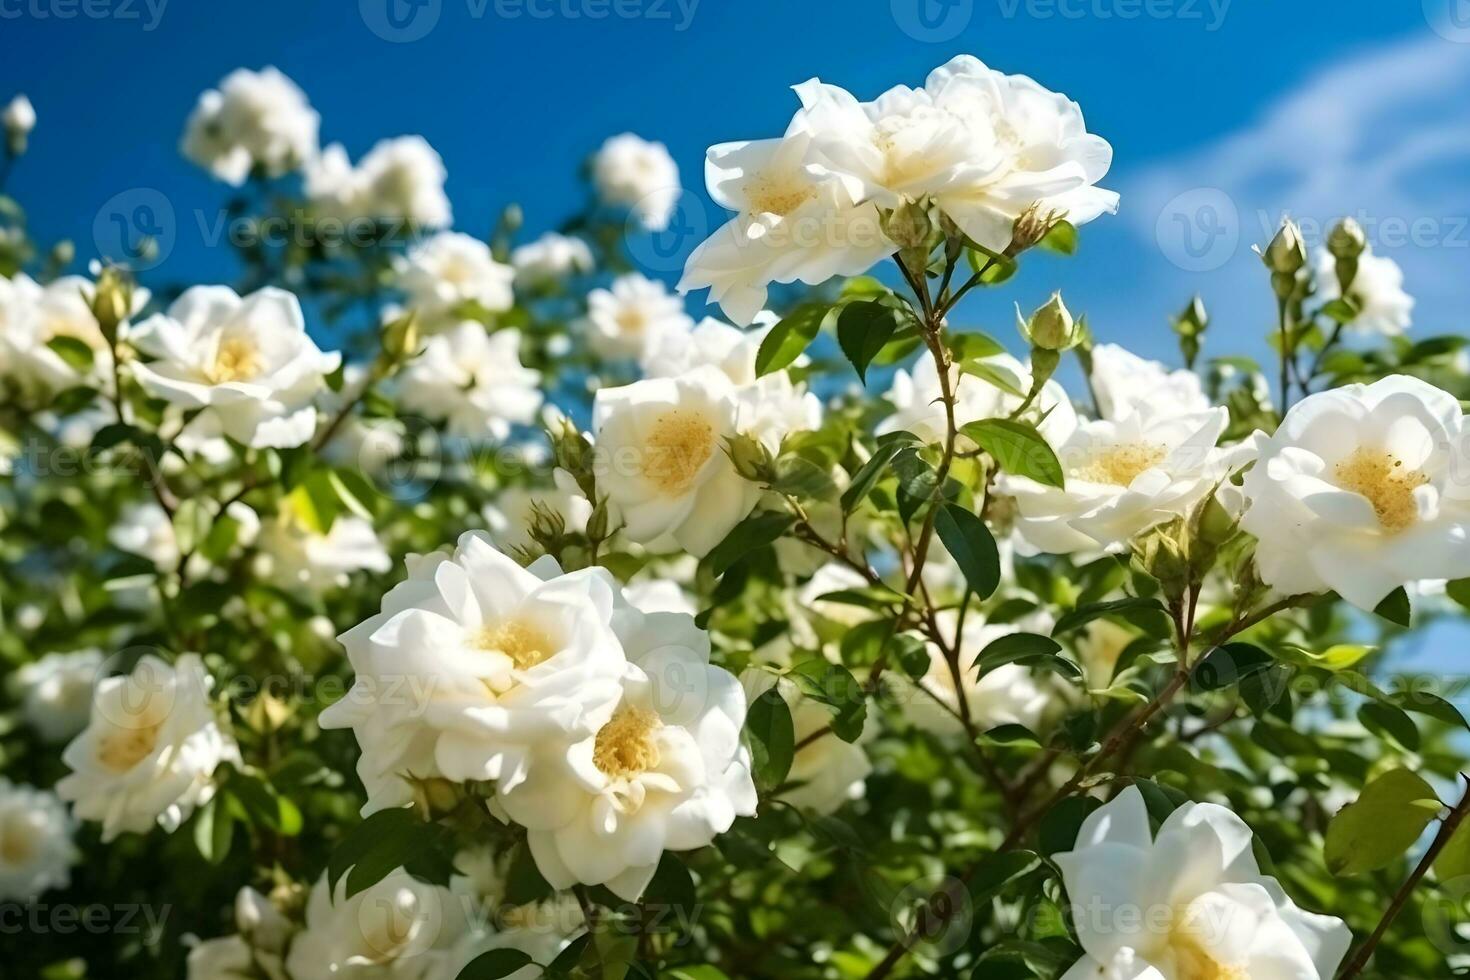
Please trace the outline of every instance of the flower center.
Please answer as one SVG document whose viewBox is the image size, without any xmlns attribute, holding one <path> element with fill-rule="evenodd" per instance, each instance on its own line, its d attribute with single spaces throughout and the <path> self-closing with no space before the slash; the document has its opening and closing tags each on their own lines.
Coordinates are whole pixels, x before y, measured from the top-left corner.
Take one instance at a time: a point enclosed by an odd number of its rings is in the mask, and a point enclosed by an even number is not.
<svg viewBox="0 0 1470 980">
<path fill-rule="evenodd" d="M 752 183 L 747 193 L 747 200 L 752 211 L 759 213 L 769 213 L 784 217 L 790 214 L 815 195 L 815 190 L 809 185 L 788 178 L 784 179 L 763 174 Z"/>
<path fill-rule="evenodd" d="M 34 835 L 23 819 L 17 816 L 0 822 L 0 863 L 14 867 L 27 864 L 35 856 L 36 850 Z"/>
<path fill-rule="evenodd" d="M 678 495 L 687 491 L 716 449 L 716 432 L 709 420 L 697 413 L 685 410 L 673 410 L 662 415 L 653 426 L 646 443 L 648 463 L 644 468 L 644 476 L 667 495 Z"/>
<path fill-rule="evenodd" d="M 621 332 L 633 335 L 642 335 L 647 325 L 647 319 L 641 310 L 634 308 L 624 308 L 617 313 L 615 320 Z"/>
<path fill-rule="evenodd" d="M 156 747 L 160 728 L 159 723 L 132 728 L 122 729 L 106 734 L 100 739 L 97 752 L 99 761 L 108 768 L 116 772 L 127 772 L 152 753 Z"/>
<path fill-rule="evenodd" d="M 258 349 L 248 338 L 236 336 L 223 339 L 216 352 L 213 362 L 206 371 L 206 375 L 211 382 L 215 384 L 246 380 L 258 374 L 262 365 Z"/>
<path fill-rule="evenodd" d="M 1334 474 L 1340 486 L 1366 498 L 1372 506 L 1381 525 L 1388 530 L 1401 531 L 1418 521 L 1418 509 L 1413 490 L 1428 483 L 1428 477 L 1420 471 L 1407 469 L 1399 458 L 1385 451 L 1361 448 L 1335 466 Z"/>
<path fill-rule="evenodd" d="M 1168 455 L 1166 448 L 1160 445 L 1147 443 L 1134 443 L 1109 447 L 1093 457 L 1091 461 L 1073 473 L 1079 478 L 1091 482 L 1127 487 L 1142 473 L 1162 462 Z"/>
<path fill-rule="evenodd" d="M 518 670 L 527 670 L 543 662 L 557 652 L 558 646 L 546 633 L 534 626 L 513 619 L 482 626 L 472 638 L 472 645 L 479 650 L 499 653 L 509 658 Z"/>
<path fill-rule="evenodd" d="M 1211 925 L 1210 913 L 1196 904 L 1188 907 L 1175 920 L 1168 936 L 1168 943 L 1175 960 L 1174 980 L 1251 980 L 1248 964 L 1223 962 L 1217 958 L 1217 950 L 1209 949 L 1205 940 Z"/>
<path fill-rule="evenodd" d="M 628 708 L 620 711 L 598 731 L 594 742 L 593 762 L 600 771 L 615 778 L 634 776 L 658 766 L 660 755 L 653 738 L 654 732 L 662 725 L 654 711 L 641 708 Z"/>
</svg>

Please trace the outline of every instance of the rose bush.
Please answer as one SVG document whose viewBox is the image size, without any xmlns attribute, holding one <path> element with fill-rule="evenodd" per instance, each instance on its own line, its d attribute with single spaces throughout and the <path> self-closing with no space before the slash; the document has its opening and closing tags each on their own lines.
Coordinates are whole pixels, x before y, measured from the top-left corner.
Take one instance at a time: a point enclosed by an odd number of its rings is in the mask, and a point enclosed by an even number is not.
<svg viewBox="0 0 1470 980">
<path fill-rule="evenodd" d="M 14 200 L 0 214 L 0 957 L 5 976 L 412 980 L 978 977 L 1068 980 L 1299 980 L 1446 977 L 1470 967 L 1459 926 L 1470 879 L 1465 723 L 1451 678 L 1404 674 L 1394 651 L 1470 606 L 1470 366 L 1464 335 L 1416 336 L 1400 269 L 1345 220 L 1314 259 L 1290 221 L 1262 250 L 1261 293 L 1278 311 L 1269 373 L 1197 298 L 1173 320 L 1181 365 L 1141 359 L 1054 296 L 1001 335 L 974 329 L 962 300 L 1083 250 L 1084 226 L 1121 206 L 1104 183 L 1113 152 L 1069 98 L 965 56 L 868 101 L 816 78 L 800 85 L 783 135 L 711 147 L 706 190 L 733 215 L 692 252 L 677 290 L 638 271 L 630 243 L 668 225 L 680 199 L 678 167 L 664 146 L 624 132 L 592 153 L 586 207 L 529 233 L 513 206 L 486 239 L 454 228 L 442 159 L 422 137 L 385 139 L 354 164 L 340 145 L 322 146 L 310 97 L 276 69 L 236 71 L 198 99 L 181 148 L 231 193 L 230 210 L 288 233 L 241 243 L 238 282 L 182 283 L 96 255 L 79 276 L 64 245 L 43 258 Z M 8 163 L 20 166 L 37 117 L 23 97 L 5 111 Z M 57 910 L 106 909 L 102 927 L 64 930 Z M 691 316 L 689 291 L 705 291 L 727 319 Z"/>
</svg>

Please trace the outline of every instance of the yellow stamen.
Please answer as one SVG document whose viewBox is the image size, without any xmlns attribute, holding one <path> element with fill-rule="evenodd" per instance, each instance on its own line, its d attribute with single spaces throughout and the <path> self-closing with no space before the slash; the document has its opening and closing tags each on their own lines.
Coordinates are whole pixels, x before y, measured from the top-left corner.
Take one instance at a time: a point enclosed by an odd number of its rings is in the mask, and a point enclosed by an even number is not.
<svg viewBox="0 0 1470 980">
<path fill-rule="evenodd" d="M 495 624 L 487 624 L 481 627 L 472 638 L 472 645 L 479 650 L 501 653 L 510 659 L 518 670 L 527 670 L 541 663 L 557 652 L 558 645 L 542 631 L 536 627 L 517 620 L 508 620 Z"/>
<path fill-rule="evenodd" d="M 687 491 L 716 449 L 716 434 L 713 424 L 697 413 L 681 410 L 673 410 L 662 415 L 654 425 L 648 437 L 646 447 L 648 458 L 643 475 L 667 495 L 678 495 Z"/>
<path fill-rule="evenodd" d="M 652 734 L 662 725 L 657 715 L 649 709 L 629 708 L 620 711 L 597 732 L 594 745 L 593 760 L 599 770 L 612 777 L 628 777 L 648 771 L 658 765 L 660 756 Z"/>
<path fill-rule="evenodd" d="M 206 375 L 211 383 L 218 384 L 247 380 L 258 374 L 262 366 L 258 349 L 246 338 L 236 336 L 222 340 L 216 352 L 213 362 L 206 371 Z"/>
<path fill-rule="evenodd" d="M 98 759 L 102 764 L 116 772 L 127 772 L 151 754 L 156 746 L 160 725 L 154 724 L 112 732 L 103 736 L 98 743 Z"/>
<path fill-rule="evenodd" d="M 764 175 L 753 181 L 747 195 L 749 205 L 754 212 L 769 213 L 785 217 L 816 195 L 813 187 L 788 180 L 780 180 Z"/>
<path fill-rule="evenodd" d="M 1406 468 L 1401 460 L 1388 452 L 1361 448 L 1349 457 L 1339 462 L 1333 470 L 1339 486 L 1365 497 L 1372 506 L 1381 526 L 1391 531 L 1401 531 L 1418 521 L 1418 506 L 1414 498 L 1414 490 L 1428 482 L 1428 477 L 1422 472 Z"/>
<path fill-rule="evenodd" d="M 1166 448 L 1157 444 L 1135 443 L 1111 447 L 1098 454 L 1086 465 L 1075 471 L 1074 475 L 1080 479 L 1092 482 L 1127 487 L 1140 474 L 1162 462 L 1169 455 Z"/>
</svg>

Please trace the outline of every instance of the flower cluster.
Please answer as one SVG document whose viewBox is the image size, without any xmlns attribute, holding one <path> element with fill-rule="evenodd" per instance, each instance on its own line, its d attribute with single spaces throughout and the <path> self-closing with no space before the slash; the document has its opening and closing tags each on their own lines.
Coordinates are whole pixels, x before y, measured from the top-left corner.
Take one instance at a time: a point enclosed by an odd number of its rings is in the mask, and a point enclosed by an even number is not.
<svg viewBox="0 0 1470 980">
<path fill-rule="evenodd" d="M 321 715 L 324 727 L 352 727 L 363 750 L 358 772 L 369 791 L 369 811 L 410 803 L 416 780 L 440 778 L 458 784 L 493 782 L 496 808 L 529 830 L 528 842 L 540 871 L 554 887 L 601 883 L 635 901 L 652 877 L 663 851 L 702 847 L 756 806 L 747 753 L 738 736 L 745 720 L 745 695 L 733 675 L 710 664 L 710 637 L 685 613 L 643 612 L 629 602 L 616 581 L 601 568 L 565 573 L 549 557 L 523 568 L 494 548 L 487 535 L 471 532 L 462 537 L 453 552 L 410 557 L 409 578 L 385 595 L 382 612 L 341 636 L 357 676 L 352 692 Z"/>
</svg>

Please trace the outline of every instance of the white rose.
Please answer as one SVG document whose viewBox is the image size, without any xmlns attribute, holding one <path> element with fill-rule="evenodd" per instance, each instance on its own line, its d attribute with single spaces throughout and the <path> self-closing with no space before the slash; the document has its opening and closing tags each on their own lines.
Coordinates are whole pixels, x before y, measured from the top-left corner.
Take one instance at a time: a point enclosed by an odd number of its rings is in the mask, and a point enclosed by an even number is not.
<svg viewBox="0 0 1470 980">
<path fill-rule="evenodd" d="M 187 980 L 256 980 L 263 973 L 265 980 L 287 980 L 282 960 L 293 926 L 264 895 L 246 886 L 236 895 L 235 916 L 238 934 L 197 942 L 191 948 L 186 960 Z"/>
<path fill-rule="evenodd" d="M 1395 374 L 1369 385 L 1357 384 L 1313 395 L 1294 405 L 1275 434 L 1263 442 L 1259 461 L 1245 477 L 1244 490 L 1249 502 L 1241 527 L 1258 538 L 1256 561 L 1263 581 L 1285 595 L 1335 590 L 1352 604 L 1370 610 L 1397 587 L 1425 579 L 1459 579 L 1470 575 L 1470 449 L 1458 399 L 1419 379 Z"/>
<path fill-rule="evenodd" d="M 87 382 L 110 392 L 112 356 L 109 345 L 90 307 L 96 285 L 82 276 L 62 276 L 43 287 L 21 272 L 11 279 L 0 277 L 0 376 L 11 377 L 24 393 L 46 395 Z M 68 338 L 82 342 L 91 352 L 92 368 L 80 371 L 49 346 L 57 338 Z M 133 291 L 134 311 L 140 310 L 150 294 L 145 290 Z M 126 337 L 131 328 L 127 320 L 119 325 L 119 336 Z"/>
<path fill-rule="evenodd" d="M 592 166 L 593 180 L 602 201 L 610 205 L 629 208 L 644 227 L 654 231 L 667 228 L 680 192 L 678 168 L 663 143 L 646 141 L 630 132 L 607 139 L 596 153 Z"/>
<path fill-rule="evenodd" d="M 624 589 L 625 598 L 634 606 L 645 613 L 676 613 L 693 617 L 699 610 L 695 599 L 676 582 L 664 579 L 631 582 Z"/>
<path fill-rule="evenodd" d="M 1158 362 L 1146 360 L 1115 344 L 1100 344 L 1093 348 L 1090 381 L 1097 400 L 1098 411 L 1103 419 L 1116 422 L 1138 410 L 1151 411 L 1157 415 L 1188 414 L 1206 411 L 1211 407 L 1196 373 L 1183 369 L 1171 371 Z"/>
<path fill-rule="evenodd" d="M 1061 211 L 1076 226 L 1117 208 L 1117 194 L 1094 187 L 1111 165 L 1112 151 L 1106 141 L 1087 132 L 1079 106 L 1027 78 L 994 72 L 972 56 L 961 56 L 932 71 L 923 90 L 895 87 L 869 103 L 860 103 L 848 92 L 814 79 L 796 87 L 804 108 L 794 124 L 814 133 L 815 160 L 843 178 L 852 187 L 854 199 L 890 207 L 928 197 L 974 241 L 996 252 L 1011 243 L 1014 220 L 1033 204 L 1043 211 Z"/>
<path fill-rule="evenodd" d="M 137 327 L 136 347 L 155 359 L 147 363 L 132 362 L 133 374 L 148 393 L 189 410 L 204 409 L 200 417 L 240 443 L 257 448 L 290 448 L 307 442 L 315 432 L 317 417 L 313 400 L 340 362 L 340 354 L 322 352 L 307 334 L 301 306 L 293 293 L 268 286 L 243 298 L 223 285 L 188 288 L 170 307 L 167 315 L 152 316 Z"/>
<path fill-rule="evenodd" d="M 338 515 L 324 535 L 309 525 L 287 503 L 274 519 L 263 522 L 256 543 L 258 550 L 256 572 L 264 579 L 291 593 L 303 590 L 314 597 L 345 585 L 353 572 L 368 571 L 381 574 L 391 570 L 391 560 L 371 523 L 357 516 Z"/>
<path fill-rule="evenodd" d="M 735 212 L 737 216 L 718 229 L 689 256 L 679 288 L 682 292 L 710 287 L 710 301 L 719 303 L 727 316 L 739 324 L 748 324 L 767 302 L 769 284 L 800 281 L 815 286 L 835 276 L 852 276 L 866 271 L 897 248 L 881 231 L 877 206 L 858 197 L 859 186 L 814 162 L 812 135 L 799 117 L 785 138 L 727 143 L 711 147 L 707 153 L 706 176 L 708 191 L 717 204 Z"/>
<path fill-rule="evenodd" d="M 317 154 L 320 116 L 310 106 L 304 93 L 287 77 L 272 66 L 256 72 L 238 68 L 223 79 L 218 89 L 205 90 L 188 120 L 181 146 L 184 155 L 230 185 L 240 186 L 255 168 L 273 177 L 292 171 Z"/>
<path fill-rule="evenodd" d="M 1084 821 L 1073 850 L 1056 856 L 1072 907 L 1072 918 L 1085 956 L 1064 975 L 1065 980 L 1100 978 L 1249 977 L 1258 980 L 1332 980 L 1351 942 L 1351 932 L 1341 920 L 1299 910 L 1275 879 L 1262 875 L 1253 854 L 1251 830 L 1232 811 L 1214 804 L 1188 804 L 1171 813 L 1154 836 L 1141 792 L 1132 785 Z"/>
<path fill-rule="evenodd" d="M 1357 270 L 1350 283 L 1349 296 L 1359 309 L 1358 315 L 1346 325 L 1349 330 L 1393 336 L 1403 334 L 1411 325 L 1414 299 L 1403 290 L 1404 275 L 1400 266 L 1391 258 L 1375 255 L 1368 246 L 1357 259 Z M 1336 272 L 1336 259 L 1324 249 L 1317 253 L 1316 296 L 1324 302 L 1340 298 L 1341 291 Z"/>
<path fill-rule="evenodd" d="M 535 240 L 512 249 L 510 262 L 515 272 L 517 284 L 531 286 L 545 285 L 574 275 L 588 273 L 594 268 L 594 258 L 586 241 L 581 238 L 553 232 L 547 232 Z"/>
<path fill-rule="evenodd" d="M 682 300 L 669 292 L 662 282 L 651 280 L 637 273 L 629 273 L 619 277 L 606 289 L 594 289 L 588 295 L 584 328 L 595 350 L 606 358 L 644 359 L 670 336 L 688 334 L 694 322 L 685 312 Z"/>
<path fill-rule="evenodd" d="M 594 569 L 615 595 L 615 629 L 627 658 L 619 699 L 595 731 L 576 741 L 543 744 L 525 781 L 499 796 L 509 818 L 527 827 L 531 852 L 546 881 L 560 889 L 577 883 L 602 884 L 629 901 L 636 901 L 654 874 L 663 852 L 702 848 L 730 827 L 736 816 L 754 816 L 757 803 L 748 754 L 739 737 L 746 717 L 745 694 L 737 678 L 710 663 L 709 635 L 686 613 L 643 613 L 624 598 L 606 570 Z"/>
<path fill-rule="evenodd" d="M 23 785 L 15 785 L 0 776 L 0 900 L 25 902 L 36 898 L 49 889 L 66 887 L 70 880 L 70 867 L 79 858 L 72 841 L 73 821 L 55 794 Z"/>
<path fill-rule="evenodd" d="M 473 907 L 478 933 L 463 944 L 459 966 L 492 949 L 512 948 L 528 954 L 536 964 L 548 964 L 585 930 L 585 918 L 575 895 L 564 890 L 541 902 L 514 906 L 505 900 L 510 852 L 496 853 L 486 846 L 459 852 L 455 858 L 456 875 L 449 884 L 451 891 L 468 899 Z M 508 980 L 536 980 L 544 974 L 536 966 L 528 966 L 509 975 Z M 444 977 L 449 980 L 458 975 L 457 971 Z"/>
<path fill-rule="evenodd" d="M 754 508 L 760 494 L 759 486 L 739 477 L 724 449 L 724 441 L 737 433 L 738 398 L 727 378 L 715 369 L 705 368 L 676 379 L 652 379 L 596 393 L 593 418 L 599 462 L 598 486 L 617 510 L 629 539 L 646 544 L 670 535 L 673 542 L 691 554 L 703 557 Z"/>
<path fill-rule="evenodd" d="M 291 980 L 428 980 L 445 974 L 469 928 L 461 899 L 444 888 L 421 882 L 398 868 L 370 887 L 348 898 L 345 875 L 338 883 L 334 895 L 323 876 L 313 887 L 307 903 L 304 928 L 293 939 L 285 962 Z"/>
<path fill-rule="evenodd" d="M 182 654 L 172 666 L 152 655 L 143 656 L 130 675 L 108 677 L 97 683 L 88 726 L 63 750 L 62 759 L 72 771 L 57 784 L 56 793 L 73 804 L 75 814 L 83 819 L 101 822 L 103 841 L 110 841 L 123 831 L 145 833 L 155 822 L 171 833 L 195 810 L 214 796 L 214 771 L 224 762 L 239 764 L 239 751 L 233 739 L 221 726 L 208 693 L 212 682 L 196 654 Z"/>
<path fill-rule="evenodd" d="M 1056 554 L 1122 549 L 1138 534 L 1173 517 L 1185 514 L 1231 474 L 1253 460 L 1256 448 L 1253 440 L 1223 449 L 1216 446 L 1229 421 L 1224 407 L 1185 415 L 1164 415 L 1138 410 L 1117 421 L 1081 421 L 1069 436 L 1052 444 L 1065 472 L 1065 488 L 1055 488 L 1015 474 L 1002 474 L 995 483 L 1000 492 L 1014 497 L 1019 511 L 1015 532 L 1033 549 Z"/>
<path fill-rule="evenodd" d="M 606 721 L 616 703 L 625 654 L 613 629 L 613 591 L 607 579 L 592 570 L 544 579 L 496 550 L 482 531 L 463 534 L 452 554 L 438 553 L 410 558 L 408 579 L 384 595 L 381 612 L 340 636 L 356 674 L 353 689 L 320 716 L 324 728 L 353 727 L 363 752 L 358 767 L 373 810 L 405 804 L 413 797 L 402 776 L 441 776 L 455 781 L 498 780 L 502 794 L 526 778 L 532 749 L 545 740 L 586 737 Z M 533 569 L 550 573 L 552 567 L 538 563 Z"/>
<path fill-rule="evenodd" d="M 514 305 L 512 286 L 514 273 L 511 267 L 496 261 L 485 242 L 463 233 L 446 231 L 437 234 L 415 245 L 395 262 L 397 281 L 406 294 L 408 305 L 418 312 L 429 329 L 439 329 L 461 323 L 459 308 L 471 302 L 492 313 L 504 312 Z"/>
<path fill-rule="evenodd" d="M 404 225 L 416 229 L 444 228 L 452 224 L 452 208 L 443 188 L 448 175 L 440 155 L 421 136 L 406 136 L 378 141 L 354 168 L 343 146 L 332 144 L 306 166 L 304 187 L 306 195 L 321 215 L 342 222 L 365 220 Z"/>
<path fill-rule="evenodd" d="M 16 686 L 27 722 L 48 742 L 59 742 L 69 739 L 86 726 L 90 714 L 93 686 L 104 657 L 98 649 L 85 649 L 66 653 L 51 653 L 32 663 L 22 665 L 15 675 Z"/>
<path fill-rule="evenodd" d="M 398 401 L 403 410 L 446 422 L 449 435 L 471 441 L 504 440 L 509 436 L 512 424 L 534 423 L 543 400 L 540 372 L 524 367 L 520 360 L 521 335 L 518 329 L 509 328 L 490 333 L 477 321 L 466 321 L 429 339 L 422 353 L 404 368 L 398 380 Z"/>
</svg>

